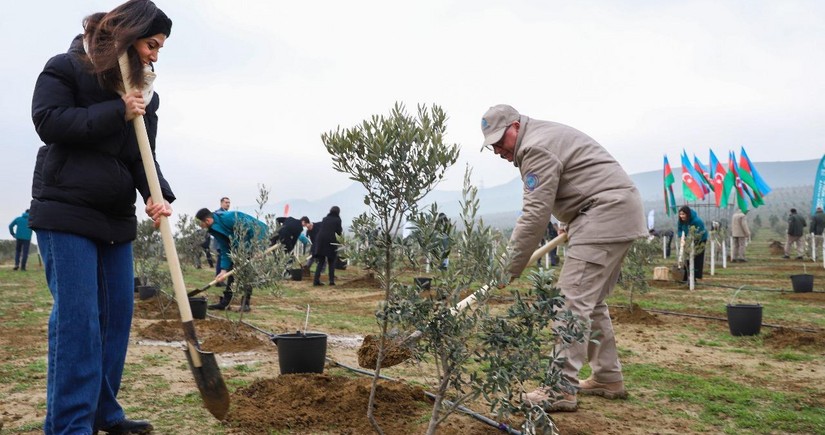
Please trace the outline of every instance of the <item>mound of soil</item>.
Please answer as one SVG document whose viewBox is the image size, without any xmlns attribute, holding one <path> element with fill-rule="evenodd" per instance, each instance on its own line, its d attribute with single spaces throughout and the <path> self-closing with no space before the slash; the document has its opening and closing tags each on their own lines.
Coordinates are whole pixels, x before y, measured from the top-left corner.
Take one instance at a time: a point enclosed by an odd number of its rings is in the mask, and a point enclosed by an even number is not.
<svg viewBox="0 0 825 435">
<path fill-rule="evenodd" d="M 627 324 L 654 325 L 660 325 L 664 323 L 654 314 L 649 313 L 641 308 L 636 304 L 633 303 L 632 310 L 624 307 L 610 307 L 610 315 L 612 322 Z"/>
<path fill-rule="evenodd" d="M 135 297 L 133 317 L 141 319 L 162 320 L 180 320 L 180 315 L 178 307 L 174 300 L 162 294 L 158 295 L 146 300 L 140 300 L 136 293 Z"/>
<path fill-rule="evenodd" d="M 786 299 L 794 300 L 799 301 L 809 301 L 819 303 L 825 303 L 825 292 L 809 292 L 807 293 L 795 293 L 783 294 L 782 297 Z"/>
<path fill-rule="evenodd" d="M 291 433 L 316 433 L 359 434 L 374 433 L 366 412 L 372 378 L 354 378 L 321 374 L 286 374 L 273 379 L 260 379 L 245 388 L 238 389 L 231 396 L 232 406 L 226 420 L 229 426 L 238 429 L 241 434 Z M 397 382 L 380 380 L 376 392 L 375 417 L 386 434 L 423 433 L 432 403 L 420 388 Z M 500 433 L 497 429 L 463 416 L 452 417 L 440 427 L 439 433 L 450 434 L 489 434 Z"/>
<path fill-rule="evenodd" d="M 352 280 L 342 282 L 338 284 L 338 288 L 381 288 L 380 282 L 375 278 L 373 274 L 369 274 Z"/>
<path fill-rule="evenodd" d="M 825 349 L 825 339 L 821 334 L 794 330 L 785 328 L 775 328 L 764 336 L 763 340 L 765 344 L 778 349 L 788 348 L 793 349 L 806 348 Z"/>
<path fill-rule="evenodd" d="M 216 353 L 230 353 L 254 350 L 266 346 L 267 342 L 241 325 L 234 325 L 230 322 L 219 320 L 195 320 L 195 328 L 203 350 Z M 179 321 L 159 321 L 138 330 L 137 334 L 148 339 L 167 341 L 184 341 L 183 331 Z"/>
</svg>

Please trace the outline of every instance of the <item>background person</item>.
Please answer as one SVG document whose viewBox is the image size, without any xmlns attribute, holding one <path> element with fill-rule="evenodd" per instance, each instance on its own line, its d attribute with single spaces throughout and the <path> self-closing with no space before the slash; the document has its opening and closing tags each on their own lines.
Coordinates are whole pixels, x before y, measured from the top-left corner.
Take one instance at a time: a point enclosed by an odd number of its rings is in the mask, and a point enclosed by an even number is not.
<svg viewBox="0 0 825 435">
<path fill-rule="evenodd" d="M 337 236 L 342 234 L 342 222 L 340 216 L 340 208 L 337 206 L 332 206 L 327 216 L 323 218 L 317 238 L 317 246 L 315 250 L 315 256 L 317 264 L 313 283 L 314 287 L 323 285 L 320 281 L 320 276 L 325 265 L 328 267 L 329 285 L 335 285 L 335 274 L 337 255 Z"/>
<path fill-rule="evenodd" d="M 265 223 L 247 214 L 237 211 L 223 211 L 211 212 L 206 208 L 201 208 L 195 215 L 201 227 L 205 229 L 212 235 L 219 247 L 220 254 L 218 260 L 221 271 L 216 278 L 219 282 L 226 279 L 226 274 L 235 267 L 230 255 L 236 247 L 250 242 L 254 239 L 262 240 L 266 238 L 268 228 Z M 232 285 L 234 281 L 234 276 L 230 275 L 227 280 L 226 287 L 218 303 L 209 305 L 207 309 L 216 310 L 225 310 L 230 304 L 233 297 Z M 243 288 L 245 294 L 241 302 L 241 311 L 247 312 L 251 310 L 250 303 L 252 288 Z M 236 227 L 243 226 L 243 238 L 239 240 L 236 232 Z"/>
<path fill-rule="evenodd" d="M 231 204 L 231 200 L 227 197 L 222 197 L 220 200 L 220 207 L 213 212 L 224 212 L 229 211 Z M 220 275 L 221 269 L 220 261 L 215 262 L 215 276 Z M 221 254 L 220 249 L 216 244 L 215 248 L 218 259 L 220 258 Z M 227 284 L 221 281 L 216 284 L 217 287 L 223 287 Z M 207 238 L 211 239 L 211 235 L 207 230 Z"/>
<path fill-rule="evenodd" d="M 132 120 L 142 114 L 153 152 L 158 124 L 159 99 L 153 89 L 153 66 L 171 31 L 172 21 L 149 0 L 132 0 L 107 13 L 94 13 L 83 20 L 84 33 L 73 40 L 67 53 L 50 58 L 37 79 L 32 100 L 32 118 L 38 135 L 45 144 L 38 152 L 33 179 L 30 224 L 37 234 L 48 285 L 54 300 L 49 322 L 47 370 L 46 414 L 43 430 L 47 434 L 91 434 L 99 430 L 111 434 L 141 434 L 153 431 L 150 422 L 128 420 L 118 400 L 133 311 L 133 272 L 132 241 L 136 238 L 137 219 L 135 215 L 136 189 L 141 193 L 146 213 L 159 225 L 160 217 L 172 215 L 170 204 L 175 197 L 157 164 L 163 198 L 151 199 Z M 124 93 L 118 61 L 118 47 L 127 47 L 134 92 Z"/>
<path fill-rule="evenodd" d="M 22 215 L 14 219 L 9 225 L 9 229 L 11 236 L 16 239 L 14 265 L 13 270 L 17 270 L 26 271 L 26 268 L 30 245 L 32 233 L 28 223 L 29 217 L 29 208 Z"/>
<path fill-rule="evenodd" d="M 565 260 L 557 284 L 565 296 L 565 306 L 585 322 L 590 322 L 590 335 L 598 331 L 599 346 L 590 342 L 574 343 L 560 350 L 562 358 L 563 393 L 559 396 L 545 386 L 522 396 L 525 401 L 543 406 L 548 411 L 575 411 L 578 405 L 576 393 L 601 395 L 608 398 L 625 398 L 626 394 L 612 325 L 605 300 L 611 293 L 618 279 L 622 262 L 633 241 L 646 236 L 647 232 L 641 199 L 638 191 L 631 179 L 611 155 L 593 139 L 581 132 L 561 124 L 533 119 L 519 113 L 509 105 L 497 105 L 489 109 L 482 118 L 483 146 L 492 148 L 495 154 L 519 168 L 524 185 L 522 214 L 517 221 L 509 242 L 512 258 L 509 273 L 514 277 L 520 276 L 545 232 L 552 214 L 567 225 L 568 243 Z M 593 373 L 589 379 L 578 381 L 579 372 L 585 362 L 589 362 Z"/>
<path fill-rule="evenodd" d="M 311 222 L 307 216 L 303 216 L 300 221 L 302 225 L 306 230 L 306 235 L 309 239 L 311 243 L 310 257 L 307 261 L 305 267 L 309 268 L 314 261 L 317 248 L 317 236 L 321 228 L 322 222 Z"/>
<path fill-rule="evenodd" d="M 796 208 L 791 208 L 788 220 L 787 236 L 785 245 L 783 258 L 787 259 L 790 258 L 790 254 L 793 246 L 795 245 L 797 250 L 797 255 L 796 259 L 804 259 L 804 241 L 802 237 L 804 229 L 807 225 L 805 218 L 798 214 Z"/>
<path fill-rule="evenodd" d="M 814 248 L 815 252 L 821 253 L 823 244 L 823 230 L 825 230 L 825 213 L 822 206 L 817 206 L 815 213 L 811 217 L 811 231 L 814 236 Z"/>
<path fill-rule="evenodd" d="M 731 262 L 746 262 L 745 253 L 745 249 L 748 241 L 751 235 L 745 213 L 738 208 L 732 217 L 732 230 L 733 244 L 731 256 Z"/>
<path fill-rule="evenodd" d="M 688 237 L 691 228 L 694 228 L 695 239 L 693 243 L 694 247 L 693 266 L 695 279 L 703 279 L 704 255 L 704 245 L 707 240 L 708 235 L 703 221 L 696 212 L 686 205 L 681 207 L 678 212 L 677 229 L 677 237 L 681 240 L 682 236 Z M 689 263 L 686 257 L 685 262 L 684 273 L 682 281 L 687 283 L 689 276 L 690 268 L 686 265 Z M 684 256 L 689 255 L 689 246 L 684 247 Z"/>
</svg>

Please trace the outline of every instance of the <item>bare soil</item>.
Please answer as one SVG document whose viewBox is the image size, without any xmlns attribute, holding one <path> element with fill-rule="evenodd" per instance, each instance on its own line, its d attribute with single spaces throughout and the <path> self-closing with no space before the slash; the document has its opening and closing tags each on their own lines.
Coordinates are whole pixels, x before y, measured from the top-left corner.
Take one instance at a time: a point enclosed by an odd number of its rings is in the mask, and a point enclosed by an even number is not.
<svg viewBox="0 0 825 435">
<path fill-rule="evenodd" d="M 225 320 L 223 313 L 194 323 L 203 348 L 215 353 L 231 391 L 231 408 L 226 420 L 219 425 L 203 410 L 182 353 L 183 339 L 175 303 L 162 297 L 136 302 L 127 365 L 141 374 L 130 379 L 121 392 L 122 401 L 136 418 L 146 418 L 161 425 L 170 410 L 151 408 L 158 396 L 179 397 L 183 408 L 197 416 L 173 430 L 155 430 L 160 434 L 367 434 L 373 431 L 366 417 L 366 406 L 372 377 L 361 376 L 330 361 L 322 374 L 279 375 L 277 347 L 268 335 L 246 325 Z M 727 324 L 717 320 L 651 313 L 635 306 L 633 310 L 610 306 L 623 365 L 654 364 L 669 370 L 707 372 L 774 391 L 811 392 L 806 400 L 813 406 L 825 407 L 825 340 L 821 333 L 789 328 L 765 328 L 757 339 L 736 341 L 736 352 L 706 339 L 727 331 Z M 329 335 L 327 355 L 330 360 L 355 368 L 359 363 L 363 337 L 346 320 L 347 316 L 369 316 L 380 297 L 376 281 L 348 269 L 339 279 L 339 287 L 312 287 L 310 280 L 285 283 L 298 296 L 288 302 L 269 295 L 257 295 L 247 322 L 272 333 L 295 332 L 296 319 L 271 314 L 275 307 L 336 304 L 345 318 L 324 328 Z M 579 396 L 579 411 L 552 415 L 562 434 L 693 434 L 698 410 L 689 404 L 674 402 L 654 391 L 628 384 L 629 400 L 607 400 L 601 397 Z M 375 414 L 386 434 L 416 434 L 425 432 L 431 404 L 420 385 L 434 385 L 433 369 L 418 361 L 405 360 L 382 373 L 399 381 L 380 381 Z M 0 362 L 22 368 L 44 362 L 48 308 L 23 300 L 3 313 L 0 341 Z M 0 382 L 0 434 L 35 434 L 43 432 L 35 426 L 43 420 L 45 373 L 37 372 L 23 379 Z M 503 432 L 468 416 L 457 413 L 440 426 L 439 434 L 490 434 Z M 825 311 L 825 293 L 782 293 L 781 300 L 800 301 Z M 810 361 L 788 361 L 770 357 L 775 353 L 789 350 L 815 356 Z M 657 289 L 691 296 L 683 283 L 656 282 Z M 45 317 L 36 327 L 14 325 L 30 312 Z M 483 403 L 478 402 L 466 406 L 492 419 Z M 520 420 L 505 422 L 518 428 Z M 496 307 L 506 303 L 496 299 Z M 724 316 L 722 303 L 718 315 Z"/>
</svg>

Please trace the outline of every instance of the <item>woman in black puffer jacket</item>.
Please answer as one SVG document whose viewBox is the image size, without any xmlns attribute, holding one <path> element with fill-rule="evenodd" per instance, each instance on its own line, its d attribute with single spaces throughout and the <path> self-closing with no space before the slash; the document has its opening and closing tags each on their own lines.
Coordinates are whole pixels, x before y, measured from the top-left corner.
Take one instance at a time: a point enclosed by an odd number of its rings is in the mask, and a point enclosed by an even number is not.
<svg viewBox="0 0 825 435">
<path fill-rule="evenodd" d="M 152 148 L 154 152 L 159 98 L 152 90 L 152 66 L 171 31 L 171 20 L 149 0 L 130 0 L 108 13 L 95 13 L 84 20 L 84 34 L 75 38 L 68 52 L 51 58 L 37 79 L 32 102 L 32 116 L 36 130 L 45 145 L 39 148 L 33 181 L 30 226 L 35 230 L 54 304 L 49 322 L 49 337 L 45 434 L 96 433 L 98 429 L 111 433 L 150 433 L 153 427 L 148 422 L 128 420 L 117 399 L 126 355 L 133 307 L 133 267 L 131 243 L 136 234 L 136 189 L 141 194 L 147 214 L 157 222 L 162 215 L 169 216 L 174 195 L 157 167 L 164 197 L 151 200 L 132 121 L 143 114 Z M 118 62 L 118 48 L 127 47 L 134 92 L 124 94 Z"/>
</svg>

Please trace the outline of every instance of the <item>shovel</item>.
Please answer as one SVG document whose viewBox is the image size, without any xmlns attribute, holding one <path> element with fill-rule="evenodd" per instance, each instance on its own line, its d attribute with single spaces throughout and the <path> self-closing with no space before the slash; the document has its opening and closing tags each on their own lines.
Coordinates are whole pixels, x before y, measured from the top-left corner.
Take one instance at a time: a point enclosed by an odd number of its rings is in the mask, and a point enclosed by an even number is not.
<svg viewBox="0 0 825 435">
<path fill-rule="evenodd" d="M 188 297 L 192 297 L 197 295 L 205 291 L 213 286 L 218 282 L 217 278 L 216 278 L 204 286 L 194 290 L 188 292 L 187 295 Z M 281 246 L 280 244 L 276 244 L 271 246 L 264 251 L 262 255 L 265 255 L 275 250 L 276 248 Z M 225 274 L 223 278 L 225 279 L 234 274 L 236 269 L 232 269 Z"/>
<path fill-rule="evenodd" d="M 399 364 L 411 356 L 409 346 L 423 335 L 423 331 L 417 330 L 396 344 L 390 344 L 385 351 L 385 356 L 382 362 L 382 367 L 390 367 Z M 369 335 L 364 338 L 364 342 L 357 352 L 359 366 L 366 368 L 375 369 L 380 343 L 378 338 Z M 475 303 L 478 298 L 482 297 L 492 289 L 493 285 L 487 284 L 481 288 L 457 303 L 451 310 L 451 314 L 454 315 Z M 537 261 L 547 253 L 567 241 L 567 233 L 562 233 L 535 251 L 527 264 L 531 264 Z"/>
<path fill-rule="evenodd" d="M 205 406 L 213 416 L 221 421 L 226 415 L 231 401 L 214 354 L 202 351 L 196 335 L 191 310 L 186 292 L 182 273 L 169 221 L 165 215 L 160 218 L 160 228 L 165 252 L 173 283 L 175 298 L 179 308 L 186 345 L 185 353 Z M 132 119 L 151 196 L 155 203 L 162 202 L 163 197 L 143 117 L 139 116 Z M 127 93 L 133 90 L 131 85 L 128 56 L 125 52 L 119 57 L 119 65 L 124 85 L 124 89 Z"/>
</svg>

